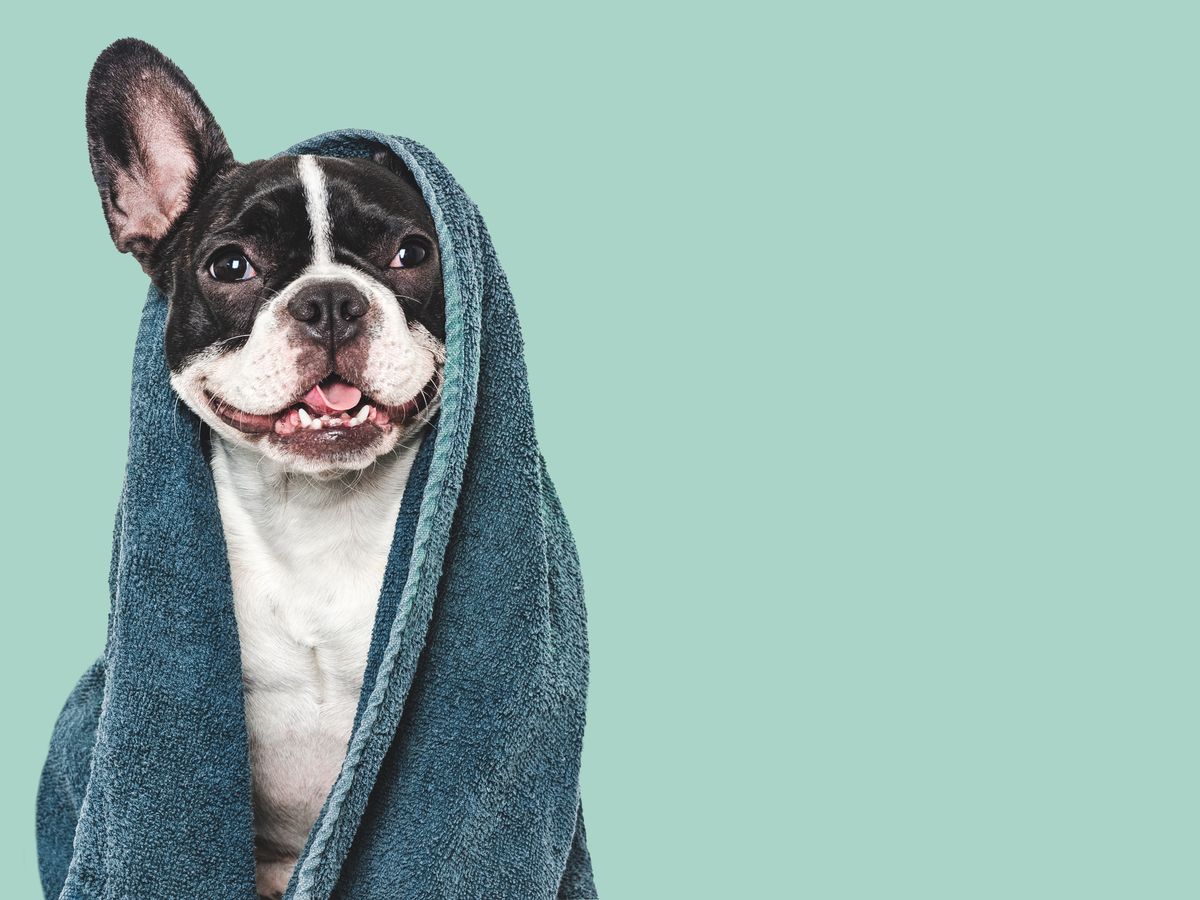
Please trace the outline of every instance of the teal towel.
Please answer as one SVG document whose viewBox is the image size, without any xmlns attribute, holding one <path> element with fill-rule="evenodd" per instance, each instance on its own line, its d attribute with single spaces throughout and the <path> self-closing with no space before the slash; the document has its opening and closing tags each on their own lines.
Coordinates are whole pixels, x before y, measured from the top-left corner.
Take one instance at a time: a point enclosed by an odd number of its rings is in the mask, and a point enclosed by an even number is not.
<svg viewBox="0 0 1200 900">
<path fill-rule="evenodd" d="M 436 158 L 416 142 L 365 131 L 341 131 L 316 137 L 287 152 L 368 157 L 372 146 L 387 144 L 413 171 L 434 216 L 444 262 L 447 358 L 442 408 L 414 463 L 387 567 L 357 720 L 343 766 L 293 875 L 288 898 L 412 898 L 595 898 L 579 797 L 579 768 L 588 675 L 586 624 L 577 553 L 536 441 L 519 325 L 511 294 L 478 210 Z M 172 395 L 164 356 L 165 298 L 152 288 L 145 306 L 134 358 L 128 466 L 116 524 L 110 581 L 111 609 L 105 654 L 81 679 L 56 723 L 36 807 L 40 867 L 46 898 L 175 900 L 255 897 L 250 784 L 239 653 L 226 551 L 200 422 Z"/>
</svg>

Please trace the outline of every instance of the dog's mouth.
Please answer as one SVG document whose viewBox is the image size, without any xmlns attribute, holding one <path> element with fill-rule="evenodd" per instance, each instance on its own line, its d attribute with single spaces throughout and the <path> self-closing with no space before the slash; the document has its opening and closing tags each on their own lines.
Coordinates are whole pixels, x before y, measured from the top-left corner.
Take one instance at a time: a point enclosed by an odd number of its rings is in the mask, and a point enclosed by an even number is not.
<svg viewBox="0 0 1200 900">
<path fill-rule="evenodd" d="M 416 418 L 438 394 L 438 380 L 437 375 L 410 399 L 402 404 L 389 406 L 377 403 L 352 384 L 333 374 L 314 385 L 299 400 L 277 412 L 265 415 L 252 413 L 236 408 L 206 389 L 205 396 L 215 414 L 224 422 L 246 434 L 270 436 L 282 441 L 302 440 L 314 435 L 323 435 L 324 441 L 340 443 L 354 433 L 355 437 L 367 437 L 373 432 L 384 432 L 403 425 Z"/>
</svg>

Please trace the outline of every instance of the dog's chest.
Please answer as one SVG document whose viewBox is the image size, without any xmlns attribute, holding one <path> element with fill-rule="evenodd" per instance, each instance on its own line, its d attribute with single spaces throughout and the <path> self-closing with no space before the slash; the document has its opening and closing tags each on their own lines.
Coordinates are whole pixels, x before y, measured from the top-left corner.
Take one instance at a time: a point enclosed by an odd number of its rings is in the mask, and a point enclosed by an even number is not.
<svg viewBox="0 0 1200 900">
<path fill-rule="evenodd" d="M 289 853 L 300 849 L 341 766 L 357 706 L 381 587 L 402 496 L 415 450 L 402 450 L 359 479 L 319 481 L 264 468 L 263 461 L 216 441 L 212 465 L 228 550 L 243 669 L 246 715 L 255 799 L 255 823 L 260 843 Z"/>
</svg>

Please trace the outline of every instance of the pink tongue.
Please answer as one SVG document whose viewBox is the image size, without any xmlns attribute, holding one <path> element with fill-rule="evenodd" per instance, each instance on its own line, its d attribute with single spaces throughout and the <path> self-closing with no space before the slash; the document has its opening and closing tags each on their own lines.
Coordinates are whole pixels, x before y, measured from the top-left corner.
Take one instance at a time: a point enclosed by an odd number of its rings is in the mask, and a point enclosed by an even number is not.
<svg viewBox="0 0 1200 900">
<path fill-rule="evenodd" d="M 352 385 L 336 380 L 323 387 L 319 385 L 314 386 L 303 398 L 304 404 L 319 414 L 330 414 L 350 410 L 360 402 L 362 395 L 361 391 Z"/>
</svg>

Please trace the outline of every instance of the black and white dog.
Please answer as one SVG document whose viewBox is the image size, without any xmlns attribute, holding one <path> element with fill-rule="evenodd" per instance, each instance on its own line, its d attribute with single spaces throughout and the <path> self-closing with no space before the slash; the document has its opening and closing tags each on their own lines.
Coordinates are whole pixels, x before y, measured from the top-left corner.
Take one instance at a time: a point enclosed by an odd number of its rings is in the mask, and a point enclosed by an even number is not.
<svg viewBox="0 0 1200 900">
<path fill-rule="evenodd" d="M 259 894 L 279 898 L 341 764 L 354 719 L 383 575 L 405 484 L 425 427 L 437 409 L 444 351 L 444 300 L 435 224 L 414 181 L 401 162 L 382 147 L 373 160 L 302 156 L 236 163 L 221 130 L 186 76 L 156 49 L 138 40 L 121 40 L 105 50 L 95 64 L 87 92 L 87 130 L 91 164 L 113 241 L 119 250 L 132 253 L 169 301 L 166 354 L 174 389 L 211 431 L 211 463 L 228 547 L 243 668 L 253 790 Z"/>
</svg>

